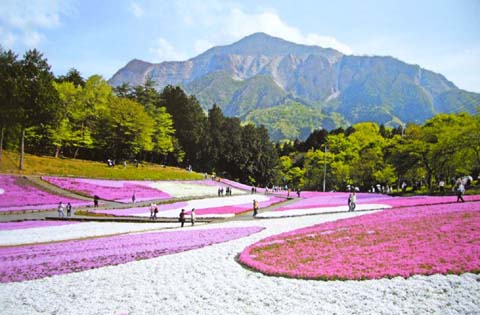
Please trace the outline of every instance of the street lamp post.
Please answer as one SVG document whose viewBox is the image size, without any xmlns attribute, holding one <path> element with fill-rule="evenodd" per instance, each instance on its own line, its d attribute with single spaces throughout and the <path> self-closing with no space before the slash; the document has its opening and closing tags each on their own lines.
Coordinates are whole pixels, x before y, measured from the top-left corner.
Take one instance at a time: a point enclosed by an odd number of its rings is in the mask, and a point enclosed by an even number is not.
<svg viewBox="0 0 480 315">
<path fill-rule="evenodd" d="M 326 186 L 326 157 L 327 147 L 325 144 L 324 159 L 324 168 L 323 185 L 323 192 L 325 192 Z"/>
</svg>

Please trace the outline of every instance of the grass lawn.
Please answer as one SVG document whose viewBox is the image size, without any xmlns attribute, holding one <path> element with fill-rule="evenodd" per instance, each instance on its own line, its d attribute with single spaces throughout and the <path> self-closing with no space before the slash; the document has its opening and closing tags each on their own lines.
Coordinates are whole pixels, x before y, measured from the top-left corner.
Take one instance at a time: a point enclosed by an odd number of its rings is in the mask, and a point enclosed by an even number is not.
<svg viewBox="0 0 480 315">
<path fill-rule="evenodd" d="M 125 169 L 122 164 L 113 168 L 108 167 L 105 163 L 83 160 L 67 158 L 57 158 L 46 156 L 38 156 L 25 154 L 25 164 L 23 172 L 18 169 L 19 159 L 19 153 L 7 151 L 3 151 L 3 156 L 0 165 L 0 173 L 28 175 L 49 175 L 78 177 L 133 180 L 194 180 L 203 178 L 202 174 L 187 171 L 179 168 L 169 167 L 163 167 L 157 164 L 143 163 L 137 168 L 130 164 Z"/>
</svg>

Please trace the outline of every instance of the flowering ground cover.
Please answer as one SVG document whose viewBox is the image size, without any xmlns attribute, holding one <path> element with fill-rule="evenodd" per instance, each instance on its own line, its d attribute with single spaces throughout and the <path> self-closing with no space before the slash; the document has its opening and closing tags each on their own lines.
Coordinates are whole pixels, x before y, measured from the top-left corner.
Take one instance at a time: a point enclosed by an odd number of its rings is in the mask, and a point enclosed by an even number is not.
<svg viewBox="0 0 480 315">
<path fill-rule="evenodd" d="M 392 197 L 388 195 L 373 193 L 357 193 L 357 204 L 369 204 L 373 203 L 380 204 L 385 204 L 394 207 L 435 204 L 448 203 L 455 202 L 457 198 L 454 196 L 422 196 L 400 197 Z M 295 202 L 283 207 L 277 208 L 276 211 L 283 211 L 295 209 L 303 209 L 347 205 L 349 193 L 341 192 L 302 192 L 301 198 L 296 200 Z M 463 196 L 466 201 L 480 201 L 480 196 L 478 195 Z"/>
<path fill-rule="evenodd" d="M 151 182 L 148 186 L 158 189 L 178 198 L 184 197 L 207 196 L 214 196 L 218 194 L 218 188 L 222 186 L 217 182 L 210 180 L 203 180 L 199 181 L 159 181 Z M 233 194 L 240 192 L 238 190 L 233 192 Z"/>
<path fill-rule="evenodd" d="M 461 274 L 467 272 L 480 273 L 480 202 L 454 204 L 447 204 L 394 209 L 318 225 L 270 237 L 247 247 L 241 254 L 239 259 L 241 263 L 266 274 L 309 279 L 376 279 L 386 277 L 441 274 Z"/>
<path fill-rule="evenodd" d="M 0 230 L 0 246 L 28 245 L 32 244 L 63 241 L 88 238 L 110 236 L 129 233 L 138 233 L 156 231 L 164 229 L 179 227 L 179 222 L 164 223 L 154 222 L 145 223 L 113 222 L 79 222 L 75 224 L 40 226 L 28 228 L 5 230 Z"/>
<path fill-rule="evenodd" d="M 266 218 L 304 215 L 313 214 L 328 213 L 348 210 L 347 202 L 349 193 L 341 192 L 308 192 L 302 192 L 301 198 L 295 198 L 293 203 L 277 208 L 272 211 L 262 213 L 258 216 Z M 392 197 L 388 195 L 373 193 L 357 193 L 357 205 L 355 210 L 365 210 L 386 209 L 394 207 L 418 206 L 425 205 L 442 204 L 456 202 L 456 196 L 422 196 L 400 197 Z M 466 201 L 480 201 L 480 195 L 463 196 Z"/>
<path fill-rule="evenodd" d="M 239 266 L 234 258 L 246 247 L 266 237 L 330 221 L 365 215 L 358 212 L 343 212 L 332 214 L 283 218 L 272 220 L 227 220 L 216 223 L 215 227 L 231 228 L 262 225 L 266 228 L 260 232 L 232 241 L 175 254 L 80 272 L 22 282 L 0 283 L 0 302 L 2 314 L 64 314 L 75 315 L 96 314 L 195 314 L 201 311 L 206 314 L 260 314 L 264 315 L 319 314 L 403 314 L 407 315 L 428 314 L 478 314 L 480 298 L 480 274 L 416 276 L 405 279 L 401 277 L 367 281 L 307 281 L 267 276 Z M 182 231 L 213 228 L 205 225 L 186 228 Z M 50 234 L 59 234 L 60 226 L 43 229 L 50 230 Z M 22 230 L 28 232 L 39 229 Z"/>
<path fill-rule="evenodd" d="M 172 197 L 170 195 L 157 189 L 148 186 L 149 182 L 135 181 L 109 180 L 78 178 L 56 177 L 43 176 L 42 179 L 63 189 L 72 191 L 92 197 L 96 195 L 102 199 L 128 203 L 128 202 L 132 202 L 132 195 L 135 194 L 136 201 L 140 201 L 158 199 L 167 199 Z"/>
<path fill-rule="evenodd" d="M 26 220 L 28 221 L 12 222 L 0 222 L 0 231 L 6 231 L 24 229 L 44 227 L 59 226 L 74 224 L 78 223 L 79 222 L 71 221 L 59 221 L 39 220 Z M 1 246 L 1 242 L 0 240 L 0 244 Z"/>
<path fill-rule="evenodd" d="M 113 236 L 101 238 L 25 246 L 9 247 L 0 248 L 0 282 L 4 283 L 38 279 L 50 276 L 80 271 L 107 266 L 122 264 L 133 261 L 142 260 L 189 250 L 240 238 L 261 231 L 262 227 L 241 227 L 237 228 L 223 228 L 168 232 L 159 232 Z"/>
<path fill-rule="evenodd" d="M 186 202 L 180 202 L 158 205 L 159 217 L 178 217 L 180 210 L 185 209 L 187 214 L 190 214 L 190 210 L 194 207 L 197 217 L 230 217 L 236 214 L 252 210 L 253 199 L 257 199 L 260 208 L 267 207 L 273 204 L 284 201 L 286 199 L 275 196 L 267 195 L 257 195 L 245 194 L 236 196 L 208 198 L 193 200 Z M 150 216 L 150 207 L 138 207 L 127 209 L 92 210 L 91 212 L 100 213 L 117 216 Z"/>
<path fill-rule="evenodd" d="M 44 191 L 35 187 L 25 178 L 18 176 L 4 175 L 0 175 L 0 188 L 3 192 L 0 196 L 0 211 L 19 211 L 31 209 L 34 210 L 42 210 L 56 208 L 58 202 L 62 201 L 65 203 L 70 202 L 74 207 L 87 205 L 89 203 L 78 199 L 69 198 Z"/>
</svg>

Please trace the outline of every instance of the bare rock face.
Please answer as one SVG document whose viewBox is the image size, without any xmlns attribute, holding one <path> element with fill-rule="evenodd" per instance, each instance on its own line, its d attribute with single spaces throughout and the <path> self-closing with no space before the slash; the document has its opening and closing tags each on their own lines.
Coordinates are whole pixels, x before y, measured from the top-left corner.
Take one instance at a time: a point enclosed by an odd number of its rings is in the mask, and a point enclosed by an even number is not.
<svg viewBox="0 0 480 315">
<path fill-rule="evenodd" d="M 330 72 L 336 62 L 341 59 L 342 54 L 332 49 L 325 49 L 314 46 L 297 45 L 262 33 L 258 33 L 247 37 L 232 45 L 212 48 L 200 55 L 187 61 L 165 62 L 154 64 L 134 59 L 116 73 L 108 82 L 113 86 L 118 86 L 126 82 L 132 86 L 143 84 L 148 77 L 154 80 L 159 90 L 168 84 L 177 85 L 186 85 L 191 82 L 210 73 L 221 71 L 228 73 L 234 80 L 246 80 L 258 75 L 269 75 L 283 89 L 288 92 L 303 91 L 296 83 L 298 76 L 310 83 L 313 88 L 320 86 L 319 80 L 325 81 L 330 79 L 322 74 L 314 75 L 315 67 L 319 65 L 322 69 L 327 68 L 326 72 Z M 323 94 L 316 92 L 311 95 Z M 305 71 L 311 73 L 303 75 Z"/>
</svg>

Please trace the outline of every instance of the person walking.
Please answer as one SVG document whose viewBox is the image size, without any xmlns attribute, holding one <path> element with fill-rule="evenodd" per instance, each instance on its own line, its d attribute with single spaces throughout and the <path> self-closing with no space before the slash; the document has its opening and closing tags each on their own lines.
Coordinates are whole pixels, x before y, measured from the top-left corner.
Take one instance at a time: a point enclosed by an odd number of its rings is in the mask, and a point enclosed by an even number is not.
<svg viewBox="0 0 480 315">
<path fill-rule="evenodd" d="M 464 182 L 460 182 L 458 185 L 457 192 L 457 202 L 464 202 L 463 195 L 465 191 L 465 187 L 463 183 Z"/>
<path fill-rule="evenodd" d="M 445 190 L 445 182 L 442 180 L 440 180 L 439 183 L 439 189 L 441 194 L 443 195 L 445 191 L 444 188 Z"/>
<path fill-rule="evenodd" d="M 94 207 L 98 207 L 99 203 L 99 196 L 95 195 L 94 195 L 93 199 L 94 203 Z"/>
<path fill-rule="evenodd" d="M 67 217 L 70 217 L 72 213 L 72 206 L 70 202 L 68 202 L 66 206 L 67 213 Z"/>
<path fill-rule="evenodd" d="M 136 198 L 135 193 L 134 191 L 132 196 L 131 200 L 132 198 L 132 203 L 135 204 Z"/>
<path fill-rule="evenodd" d="M 181 223 L 181 227 L 184 227 L 185 219 L 185 211 L 186 210 L 182 209 L 179 215 L 179 222 Z"/>
<path fill-rule="evenodd" d="M 258 204 L 257 200 L 253 200 L 253 217 L 257 217 L 256 216 L 258 213 Z"/>
<path fill-rule="evenodd" d="M 150 220 L 153 220 L 154 218 L 154 209 L 156 208 L 156 204 L 155 203 L 151 203 L 150 206 Z"/>
<path fill-rule="evenodd" d="M 350 194 L 349 199 L 349 212 L 352 211 L 354 211 L 356 207 L 356 192 L 354 191 Z"/>
<path fill-rule="evenodd" d="M 195 208 L 192 208 L 191 213 L 191 225 L 193 226 L 195 224 L 196 218 Z"/>
<path fill-rule="evenodd" d="M 63 202 L 59 202 L 58 209 L 58 210 L 59 217 L 63 217 L 61 218 L 65 217 L 64 208 Z"/>
<path fill-rule="evenodd" d="M 158 211 L 158 207 L 156 205 L 153 211 L 153 220 L 156 220 L 157 218 Z"/>
</svg>

